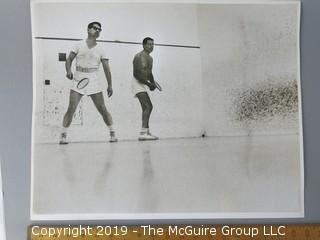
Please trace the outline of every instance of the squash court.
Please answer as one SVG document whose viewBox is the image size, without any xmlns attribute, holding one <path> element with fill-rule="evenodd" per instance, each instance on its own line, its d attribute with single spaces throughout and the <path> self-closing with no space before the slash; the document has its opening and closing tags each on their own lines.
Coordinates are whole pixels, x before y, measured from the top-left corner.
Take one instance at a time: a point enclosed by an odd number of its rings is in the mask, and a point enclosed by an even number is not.
<svg viewBox="0 0 320 240">
<path fill-rule="evenodd" d="M 232 4 L 126 3 L 53 3 L 43 3 L 33 2 L 32 7 L 34 89 L 32 144 L 31 219 L 67 219 L 216 218 L 304 217 L 303 147 L 300 85 L 299 26 L 300 6 L 297 2 L 287 3 Z M 109 60 L 112 78 L 113 95 L 109 98 L 105 74 L 101 67 L 97 73 L 105 98 L 105 105 L 112 115 L 118 143 L 108 144 L 108 129 L 89 97 L 83 97 L 74 115 L 68 133 L 69 144 L 63 146 L 58 144 L 70 91 L 70 81 L 66 76 L 66 60 L 77 41 L 88 36 L 88 24 L 91 20 L 103 23 L 97 41 L 102 51 Z M 137 141 L 141 126 L 141 106 L 130 90 L 133 74 L 133 59 L 142 49 L 142 40 L 146 37 L 153 37 L 154 48 L 150 55 L 153 59 L 152 71 L 154 78 L 164 90 L 149 92 L 153 107 L 150 119 L 150 130 L 160 140 L 141 142 Z"/>
</svg>

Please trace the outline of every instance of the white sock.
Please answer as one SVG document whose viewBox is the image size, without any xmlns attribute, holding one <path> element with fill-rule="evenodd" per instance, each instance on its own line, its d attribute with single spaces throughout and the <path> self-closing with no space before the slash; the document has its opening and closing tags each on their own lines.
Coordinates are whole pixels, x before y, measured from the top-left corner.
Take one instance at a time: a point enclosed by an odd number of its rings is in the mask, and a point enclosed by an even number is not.
<svg viewBox="0 0 320 240">
<path fill-rule="evenodd" d="M 109 125 L 108 127 L 110 132 L 114 132 L 114 128 L 113 125 Z"/>
<path fill-rule="evenodd" d="M 148 133 L 149 129 L 150 128 L 143 128 L 141 129 L 141 133 L 145 134 L 143 133 Z"/>
<path fill-rule="evenodd" d="M 67 133 L 68 128 L 62 127 L 62 133 Z"/>
</svg>

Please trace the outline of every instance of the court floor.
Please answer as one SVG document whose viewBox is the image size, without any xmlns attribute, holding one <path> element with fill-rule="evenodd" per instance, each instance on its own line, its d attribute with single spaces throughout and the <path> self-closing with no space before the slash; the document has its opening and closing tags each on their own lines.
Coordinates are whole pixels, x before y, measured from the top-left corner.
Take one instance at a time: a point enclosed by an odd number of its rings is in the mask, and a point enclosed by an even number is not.
<svg viewBox="0 0 320 240">
<path fill-rule="evenodd" d="M 138 218 L 142 216 L 148 218 L 152 216 L 174 217 L 235 217 L 240 216 L 259 217 L 276 217 L 275 213 L 285 216 L 300 216 L 303 211 L 301 193 L 303 189 L 301 182 L 301 168 L 298 135 L 283 135 L 281 136 L 219 137 L 194 138 L 161 140 L 152 142 L 126 141 L 113 144 L 100 142 L 96 143 L 72 143 L 68 145 L 48 144 L 39 144 L 34 146 L 33 157 L 33 189 L 32 204 L 34 219 L 51 218 L 69 218 L 68 213 L 77 219 L 96 218 L 105 214 L 102 218 Z"/>
</svg>

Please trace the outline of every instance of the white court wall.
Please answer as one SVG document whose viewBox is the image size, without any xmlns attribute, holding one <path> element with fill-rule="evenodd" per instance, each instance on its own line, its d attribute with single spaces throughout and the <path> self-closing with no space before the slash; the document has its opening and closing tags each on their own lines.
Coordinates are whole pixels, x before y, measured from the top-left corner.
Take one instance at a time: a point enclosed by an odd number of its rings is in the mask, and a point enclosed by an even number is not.
<svg viewBox="0 0 320 240">
<path fill-rule="evenodd" d="M 103 24 L 100 40 L 115 40 L 141 42 L 144 37 L 149 36 L 155 38 L 155 43 L 189 45 L 198 46 L 198 40 L 197 9 L 195 5 L 187 4 L 71 4 L 35 4 L 33 10 L 33 27 L 34 37 L 86 38 L 87 23 L 98 20 Z M 161 93 L 157 91 L 150 93 L 155 108 L 151 117 L 150 126 L 154 133 L 160 137 L 188 137 L 199 136 L 203 133 L 202 120 L 202 96 L 200 51 L 196 48 L 182 48 L 155 46 L 152 55 L 154 59 L 154 78 L 159 81 L 164 89 Z M 68 53 L 75 42 L 71 41 L 41 40 L 34 40 L 36 66 L 34 87 L 35 100 L 34 137 L 35 142 L 57 142 L 64 112 L 67 108 L 69 83 L 65 76 L 64 62 L 58 62 L 58 53 Z M 132 76 L 132 60 L 134 55 L 142 49 L 141 45 L 109 43 L 100 43 L 109 56 L 113 80 L 114 95 L 110 99 L 106 99 L 107 107 L 112 114 L 119 139 L 136 139 L 141 128 L 141 110 L 137 99 L 133 98 L 130 88 L 130 83 Z M 107 139 L 108 131 L 90 99 L 85 97 L 80 104 L 80 109 L 70 130 L 70 141 L 102 141 Z M 101 68 L 100 71 L 100 78 L 106 89 L 107 85 Z M 50 85 L 44 85 L 44 79 L 50 80 Z"/>
<path fill-rule="evenodd" d="M 298 132 L 297 91 L 296 85 L 299 80 L 298 72 L 297 24 L 298 14 L 298 4 L 272 4 L 230 5 L 226 4 L 214 5 L 199 5 L 198 12 L 199 34 L 203 72 L 204 100 L 204 114 L 206 134 L 210 136 L 242 135 L 247 134 L 282 134 Z"/>
</svg>

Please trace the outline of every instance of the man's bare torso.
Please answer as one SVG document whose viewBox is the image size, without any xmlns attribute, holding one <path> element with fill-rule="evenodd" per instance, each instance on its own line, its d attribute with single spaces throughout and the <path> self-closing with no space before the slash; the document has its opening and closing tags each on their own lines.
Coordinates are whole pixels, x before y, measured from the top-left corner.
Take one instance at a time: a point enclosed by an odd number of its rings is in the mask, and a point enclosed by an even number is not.
<svg viewBox="0 0 320 240">
<path fill-rule="evenodd" d="M 134 72 L 139 72 L 141 77 L 143 76 L 144 80 L 149 80 L 150 75 L 152 74 L 152 70 L 153 60 L 151 56 L 143 51 L 141 51 L 135 55 L 133 62 Z"/>
</svg>

